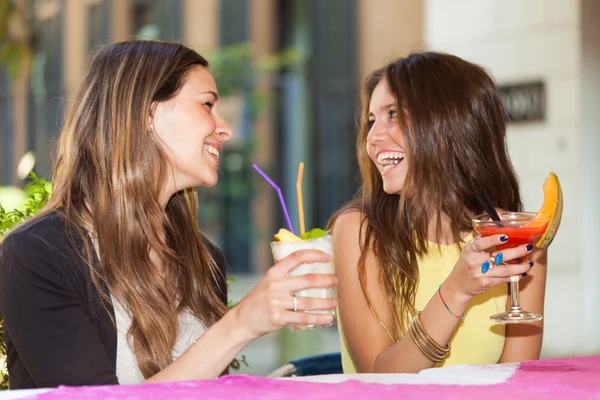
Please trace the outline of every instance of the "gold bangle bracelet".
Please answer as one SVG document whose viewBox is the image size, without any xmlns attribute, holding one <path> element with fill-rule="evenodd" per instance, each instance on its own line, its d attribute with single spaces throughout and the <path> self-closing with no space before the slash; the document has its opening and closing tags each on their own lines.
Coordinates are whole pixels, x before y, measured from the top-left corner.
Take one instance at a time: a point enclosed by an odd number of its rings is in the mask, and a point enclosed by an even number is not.
<svg viewBox="0 0 600 400">
<path fill-rule="evenodd" d="M 415 330 L 412 326 L 409 328 L 409 332 L 413 341 L 421 353 L 428 359 L 434 363 L 440 362 L 444 358 L 437 355 L 432 354 L 430 351 L 422 341 L 422 340 L 418 338 Z"/>
<path fill-rule="evenodd" d="M 450 342 L 444 347 L 440 346 L 427 332 L 420 321 L 420 312 L 418 312 L 410 323 L 408 330 L 414 342 L 421 352 L 431 361 L 435 363 L 441 362 L 447 355 L 450 350 Z"/>
<path fill-rule="evenodd" d="M 421 335 L 414 324 L 413 325 L 411 331 L 413 339 L 421 351 L 427 358 L 436 363 L 440 361 L 445 357 L 445 353 L 437 351 L 427 343 L 426 339 Z"/>
<path fill-rule="evenodd" d="M 429 347 L 424 339 L 419 333 L 416 328 L 414 323 L 411 324 L 409 331 L 413 340 L 423 355 L 424 355 L 431 361 L 435 363 L 439 362 L 445 356 L 442 354 L 440 354 L 430 347 Z"/>
<path fill-rule="evenodd" d="M 440 346 L 428 333 L 423 326 L 420 317 L 420 311 L 415 318 L 415 326 L 419 332 L 424 337 L 428 344 L 441 354 L 447 354 L 450 350 L 450 346 L 449 342 L 445 347 Z"/>
<path fill-rule="evenodd" d="M 437 357 L 444 357 L 445 353 L 435 346 L 432 346 L 427 337 L 425 333 L 420 329 L 419 322 L 416 318 L 412 323 L 412 330 L 417 340 L 423 344 L 429 351 L 429 352 Z"/>
</svg>

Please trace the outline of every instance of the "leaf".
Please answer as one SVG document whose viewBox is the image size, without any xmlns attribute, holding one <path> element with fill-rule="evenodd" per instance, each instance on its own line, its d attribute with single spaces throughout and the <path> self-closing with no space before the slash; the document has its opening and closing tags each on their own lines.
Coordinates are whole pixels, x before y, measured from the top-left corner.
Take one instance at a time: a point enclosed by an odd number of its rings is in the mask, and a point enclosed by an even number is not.
<svg viewBox="0 0 600 400">
<path fill-rule="evenodd" d="M 247 362 L 246 357 L 245 355 L 242 355 L 241 359 L 238 360 L 237 358 L 233 360 L 230 364 L 230 368 L 235 370 L 239 370 L 241 366 L 242 362 L 247 368 L 249 365 Z"/>
<path fill-rule="evenodd" d="M 327 235 L 328 231 L 323 230 L 319 228 L 315 228 L 310 231 L 299 236 L 303 240 L 310 240 L 319 238 Z"/>
</svg>

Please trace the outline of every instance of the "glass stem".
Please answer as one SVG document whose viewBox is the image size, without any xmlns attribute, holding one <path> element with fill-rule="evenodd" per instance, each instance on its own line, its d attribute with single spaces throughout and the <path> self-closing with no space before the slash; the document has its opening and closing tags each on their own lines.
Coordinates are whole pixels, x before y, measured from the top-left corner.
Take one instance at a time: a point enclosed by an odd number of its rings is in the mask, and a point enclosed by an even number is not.
<svg viewBox="0 0 600 400">
<path fill-rule="evenodd" d="M 521 312 L 522 310 L 519 303 L 519 281 L 512 281 L 511 279 L 510 286 L 511 302 L 511 306 L 510 311 L 513 312 Z"/>
</svg>

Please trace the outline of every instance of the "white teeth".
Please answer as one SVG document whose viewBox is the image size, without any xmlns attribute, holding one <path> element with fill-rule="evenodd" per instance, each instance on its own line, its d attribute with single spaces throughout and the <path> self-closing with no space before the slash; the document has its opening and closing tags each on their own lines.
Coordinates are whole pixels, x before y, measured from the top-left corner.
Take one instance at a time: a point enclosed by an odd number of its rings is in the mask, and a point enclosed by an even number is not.
<svg viewBox="0 0 600 400">
<path fill-rule="evenodd" d="M 209 153 L 215 155 L 218 159 L 219 157 L 219 150 L 217 149 L 213 146 L 209 145 L 205 145 L 205 147 Z"/>
<path fill-rule="evenodd" d="M 398 163 L 405 158 L 405 153 L 401 152 L 385 152 L 380 154 L 377 158 L 377 162 L 381 165 L 385 167 L 388 166 L 390 167 Z"/>
</svg>

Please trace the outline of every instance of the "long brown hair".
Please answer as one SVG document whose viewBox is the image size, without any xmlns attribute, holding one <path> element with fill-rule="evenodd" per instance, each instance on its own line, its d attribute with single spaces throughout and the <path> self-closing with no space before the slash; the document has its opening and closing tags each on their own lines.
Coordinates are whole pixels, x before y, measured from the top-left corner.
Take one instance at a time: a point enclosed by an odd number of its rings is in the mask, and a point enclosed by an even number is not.
<svg viewBox="0 0 600 400">
<path fill-rule="evenodd" d="M 496 207 L 517 212 L 522 208 L 517 178 L 509 157 L 506 142 L 506 115 L 497 87 L 483 68 L 451 55 L 427 52 L 401 58 L 370 74 L 364 82 L 361 98 L 362 105 L 360 127 L 356 148 L 362 180 L 361 198 L 348 204 L 334 215 L 329 223 L 331 227 L 339 215 L 350 210 L 360 210 L 363 214 L 361 253 L 358 265 L 358 273 L 362 290 L 372 311 L 376 313 L 366 293 L 366 271 L 365 260 L 367 251 L 372 251 L 382 268 L 380 281 L 390 308 L 395 311 L 393 333 L 383 324 L 384 328 L 394 341 L 402 337 L 407 328 L 408 318 L 415 313 L 414 304 L 418 278 L 418 259 L 428 252 L 428 234 L 440 235 L 442 217 L 449 219 L 456 244 L 462 243 L 461 232 L 472 230 L 470 220 L 472 215 L 483 211 L 475 198 L 476 190 L 484 186 Z M 401 195 L 389 195 L 384 192 L 381 175 L 367 154 L 368 116 L 371 96 L 378 83 L 384 79 L 396 101 L 397 116 L 403 133 L 407 156 L 407 176 Z M 431 217 L 437 219 L 436 232 L 428 232 Z"/>
<path fill-rule="evenodd" d="M 127 41 L 108 45 L 100 49 L 91 62 L 91 66 L 69 108 L 61 135 L 57 160 L 53 174 L 53 192 L 41 215 L 56 211 L 63 215 L 69 227 L 75 227 L 79 234 L 92 234 L 97 241 L 100 261 L 94 262 L 94 249 L 87 243 L 81 253 L 90 269 L 93 283 L 98 291 L 104 286 L 131 312 L 132 324 L 128 332 L 141 372 L 146 378 L 158 372 L 172 362 L 172 353 L 178 333 L 178 313 L 188 309 L 207 326 L 213 325 L 225 312 L 226 307 L 219 298 L 213 282 L 223 279 L 197 226 L 197 197 L 195 189 L 182 190 L 172 197 L 165 208 L 159 203 L 159 195 L 170 165 L 159 140 L 149 129 L 150 118 L 157 103 L 173 98 L 182 87 L 189 73 L 195 68 L 208 66 L 207 61 L 194 51 L 179 44 L 149 41 Z M 160 266 L 150 260 L 150 249 L 156 253 Z"/>
</svg>

